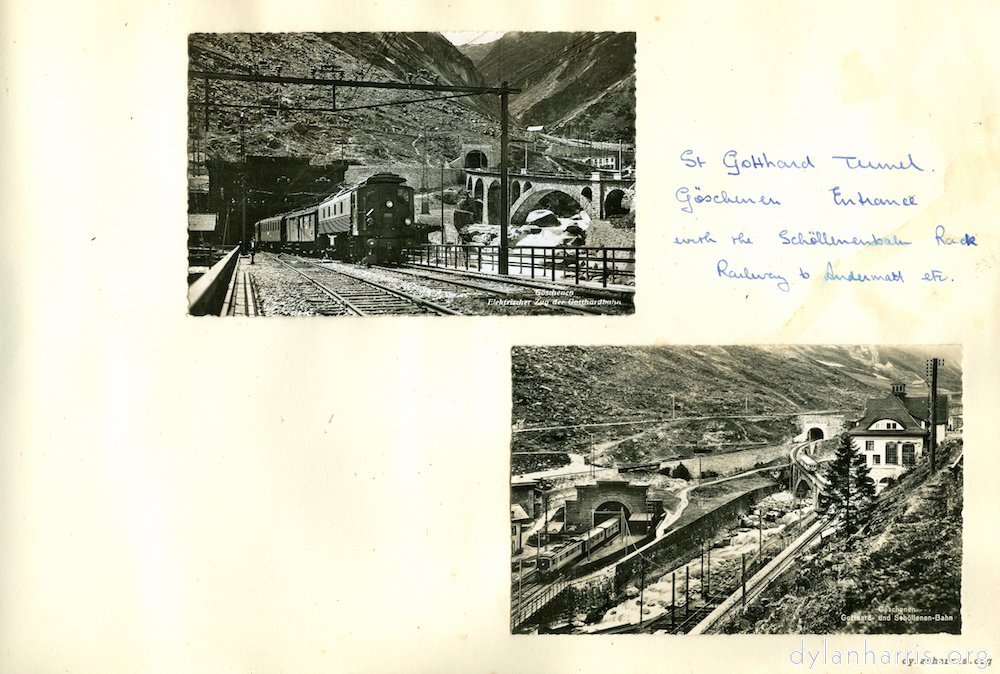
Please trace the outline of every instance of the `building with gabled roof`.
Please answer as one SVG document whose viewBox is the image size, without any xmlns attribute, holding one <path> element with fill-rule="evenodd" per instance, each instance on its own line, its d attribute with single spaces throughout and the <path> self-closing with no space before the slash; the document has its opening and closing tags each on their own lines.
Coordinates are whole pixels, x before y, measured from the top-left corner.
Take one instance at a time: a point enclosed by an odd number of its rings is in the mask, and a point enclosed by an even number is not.
<svg viewBox="0 0 1000 674">
<path fill-rule="evenodd" d="M 511 505 L 510 509 L 511 513 L 511 536 L 512 554 L 517 554 L 523 550 L 523 539 L 524 525 L 533 519 L 528 516 L 524 509 L 516 503 Z"/>
<path fill-rule="evenodd" d="M 865 416 L 847 433 L 858 446 L 865 457 L 871 476 L 880 489 L 910 466 L 916 465 L 929 447 L 930 435 L 930 415 L 928 398 L 906 398 L 904 384 L 894 384 L 892 393 L 883 398 L 868 399 Z M 940 435 L 943 439 L 943 428 L 947 421 L 947 396 L 938 396 L 938 425 Z"/>
</svg>

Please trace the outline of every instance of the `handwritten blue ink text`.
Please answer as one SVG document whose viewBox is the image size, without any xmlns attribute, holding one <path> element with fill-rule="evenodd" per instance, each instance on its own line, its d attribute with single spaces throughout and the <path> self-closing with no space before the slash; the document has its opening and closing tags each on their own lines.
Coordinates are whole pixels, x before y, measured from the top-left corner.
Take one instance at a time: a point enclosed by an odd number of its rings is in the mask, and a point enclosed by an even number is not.
<svg viewBox="0 0 1000 674">
<path fill-rule="evenodd" d="M 688 156 L 693 154 L 693 150 L 690 149 L 683 152 L 680 158 L 685 165 L 690 168 L 701 167 L 705 165 L 705 162 L 697 155 L 693 160 Z"/>
<path fill-rule="evenodd" d="M 902 199 L 902 203 L 895 199 L 884 199 L 879 197 L 871 198 L 863 196 L 861 192 L 858 192 L 858 202 L 851 198 L 845 198 L 841 195 L 839 185 L 829 190 L 833 193 L 834 203 L 838 205 L 853 206 L 851 205 L 872 206 L 883 206 L 887 205 L 902 206 L 916 206 L 915 196 L 909 196 Z"/>
<path fill-rule="evenodd" d="M 808 246 L 821 245 L 829 246 L 852 245 L 867 246 L 871 245 L 880 246 L 884 245 L 895 246 L 909 246 L 912 242 L 901 240 L 894 234 L 890 237 L 877 237 L 873 234 L 870 239 L 854 237 L 848 239 L 835 236 L 826 232 L 815 231 L 799 232 L 793 235 L 789 235 L 787 230 L 782 230 L 778 235 L 782 240 L 782 245 L 804 245 Z"/>
<path fill-rule="evenodd" d="M 912 155 L 908 154 L 908 162 L 904 164 L 902 160 L 897 164 L 887 164 L 878 162 L 874 164 L 860 160 L 855 156 L 833 156 L 832 159 L 844 159 L 848 169 L 863 169 L 886 170 L 905 170 L 913 168 L 919 171 L 923 171 L 923 169 L 916 165 L 912 158 Z"/>
<path fill-rule="evenodd" d="M 730 196 L 726 191 L 722 191 L 718 194 L 713 195 L 703 194 L 696 194 L 692 196 L 688 187 L 682 187 L 676 191 L 675 196 L 678 201 L 687 204 L 680 209 L 688 213 L 693 213 L 693 207 L 692 202 L 698 204 L 707 203 L 743 205 L 750 204 L 773 205 L 780 205 L 780 202 L 762 195 L 759 199 L 741 197 L 736 195 Z M 695 191 L 700 191 L 700 187 L 695 187 Z"/>
<path fill-rule="evenodd" d="M 961 239 L 956 239 L 946 234 L 944 226 L 938 225 L 935 230 L 935 239 L 937 245 L 954 245 L 977 246 L 975 235 L 964 234 Z"/>
<path fill-rule="evenodd" d="M 777 287 L 784 292 L 790 292 L 790 284 L 783 276 L 771 273 L 772 272 L 757 273 L 749 271 L 747 267 L 740 271 L 734 271 L 729 269 L 729 263 L 724 259 L 720 259 L 717 264 L 717 276 L 733 279 L 758 280 L 778 280 Z"/>
<path fill-rule="evenodd" d="M 795 161 L 787 162 L 783 160 L 772 161 L 768 159 L 766 153 L 762 153 L 759 159 L 756 155 L 750 155 L 750 159 L 738 159 L 737 151 L 731 150 L 725 153 L 723 163 L 727 168 L 734 169 L 727 174 L 735 176 L 740 175 L 740 169 L 773 168 L 785 169 L 788 168 L 803 169 L 808 168 L 815 168 L 808 154 L 804 161 Z"/>
<path fill-rule="evenodd" d="M 827 265 L 824 279 L 828 281 L 834 280 L 838 281 L 859 282 L 881 281 L 894 282 L 904 282 L 901 271 L 894 271 L 888 274 L 855 274 L 852 270 L 848 275 L 837 274 L 833 271 L 832 264 L 828 262 Z"/>
<path fill-rule="evenodd" d="M 710 232 L 706 232 L 704 235 L 698 238 L 685 238 L 675 237 L 674 244 L 693 244 L 716 243 L 718 242 L 710 237 Z"/>
</svg>

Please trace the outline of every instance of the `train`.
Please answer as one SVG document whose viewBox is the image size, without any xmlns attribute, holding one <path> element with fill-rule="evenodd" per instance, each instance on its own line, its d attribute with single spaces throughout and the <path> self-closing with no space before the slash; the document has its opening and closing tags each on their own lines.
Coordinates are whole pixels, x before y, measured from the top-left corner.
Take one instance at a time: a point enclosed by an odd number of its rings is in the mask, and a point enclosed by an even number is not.
<svg viewBox="0 0 1000 674">
<path fill-rule="evenodd" d="M 808 455 L 803 453 L 799 455 L 798 460 L 801 465 L 805 469 L 810 472 L 815 472 L 817 468 L 817 463 Z"/>
<path fill-rule="evenodd" d="M 538 559 L 537 572 L 542 580 L 547 580 L 553 578 L 601 545 L 621 534 L 621 517 L 612 517 L 599 524 L 581 535 L 571 539 L 552 551 L 540 554 Z"/>
<path fill-rule="evenodd" d="M 368 264 L 399 264 L 404 262 L 405 248 L 426 242 L 429 228 L 416 224 L 414 206 L 414 188 L 405 185 L 405 178 L 395 174 L 383 172 L 374 174 L 354 185 L 344 189 L 315 205 L 269 216 L 254 223 L 254 234 L 259 249 L 275 252 L 288 252 L 312 255 Z"/>
</svg>

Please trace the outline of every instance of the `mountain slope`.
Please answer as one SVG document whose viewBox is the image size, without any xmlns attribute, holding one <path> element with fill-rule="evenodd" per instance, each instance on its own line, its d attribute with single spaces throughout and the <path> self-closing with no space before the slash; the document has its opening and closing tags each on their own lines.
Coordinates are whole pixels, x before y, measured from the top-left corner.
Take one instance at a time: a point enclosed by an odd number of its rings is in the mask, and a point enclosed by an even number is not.
<svg viewBox="0 0 1000 674">
<path fill-rule="evenodd" d="M 353 163 L 416 162 L 432 156 L 434 166 L 459 156 L 462 142 L 495 142 L 499 106 L 495 95 L 443 98 L 446 94 L 382 89 L 340 88 L 259 83 L 212 81 L 211 102 L 227 107 L 212 107 L 208 129 L 204 129 L 204 81 L 192 78 L 189 84 L 189 132 L 210 156 L 233 160 L 244 150 L 248 155 L 295 155 L 312 157 L 315 164 L 343 158 Z M 264 74 L 318 78 L 485 86 L 473 64 L 439 33 L 303 33 L 257 34 L 234 33 L 228 34 L 192 34 L 189 38 L 190 69 L 197 71 L 247 73 L 254 69 Z M 395 106 L 387 103 L 428 98 L 441 98 Z"/>
<path fill-rule="evenodd" d="M 912 381 L 923 376 L 923 355 L 899 347 L 833 346 L 711 346 L 707 347 L 523 347 L 512 349 L 512 420 L 515 427 L 573 426 L 687 416 L 761 414 L 788 414 L 821 409 L 847 410 L 849 418 L 860 418 L 867 398 L 887 395 L 894 380 Z M 628 436 L 630 427 L 613 426 L 553 431 L 549 433 L 519 433 L 514 436 L 514 451 L 532 451 L 542 449 L 575 450 L 589 442 L 591 434 L 596 442 Z M 784 427 L 776 422 L 774 428 L 741 429 L 737 435 L 748 442 L 769 440 Z M 952 390 L 961 391 L 960 370 L 946 371 Z M 720 422 L 715 421 L 694 432 L 695 437 L 707 437 Z"/>
<path fill-rule="evenodd" d="M 504 81 L 524 91 L 511 99 L 510 110 L 522 125 L 545 125 L 547 132 L 568 135 L 571 123 L 577 136 L 594 133 L 594 140 L 635 142 L 635 33 L 527 33 L 511 32 L 491 44 L 490 52 L 476 64 L 486 81 L 496 83 Z"/>
<path fill-rule="evenodd" d="M 963 478 L 961 469 L 953 474 L 947 467 L 963 451 L 960 440 L 942 444 L 938 470 L 931 474 L 927 462 L 921 462 L 880 495 L 868 526 L 850 539 L 840 533 L 779 578 L 758 602 L 749 606 L 746 614 L 726 631 L 734 633 L 799 634 L 860 633 L 961 633 L 961 619 Z"/>
</svg>

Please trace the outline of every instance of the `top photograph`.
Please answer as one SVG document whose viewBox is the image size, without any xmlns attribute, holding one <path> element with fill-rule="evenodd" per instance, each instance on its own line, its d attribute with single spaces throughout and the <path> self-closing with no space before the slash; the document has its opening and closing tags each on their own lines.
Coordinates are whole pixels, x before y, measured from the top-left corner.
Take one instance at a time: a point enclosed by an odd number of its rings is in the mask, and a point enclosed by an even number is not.
<svg viewBox="0 0 1000 674">
<path fill-rule="evenodd" d="M 188 39 L 188 313 L 201 316 L 490 315 L 616 315 L 634 313 L 635 269 L 635 33 L 372 33 L 191 34 Z"/>
</svg>

